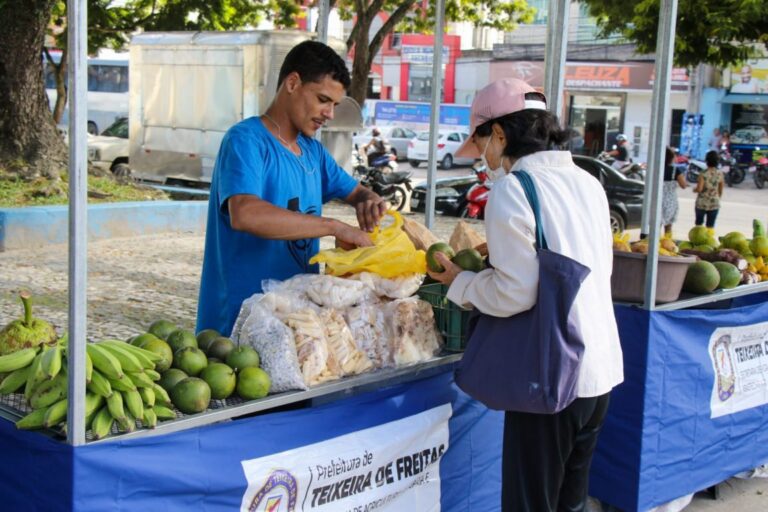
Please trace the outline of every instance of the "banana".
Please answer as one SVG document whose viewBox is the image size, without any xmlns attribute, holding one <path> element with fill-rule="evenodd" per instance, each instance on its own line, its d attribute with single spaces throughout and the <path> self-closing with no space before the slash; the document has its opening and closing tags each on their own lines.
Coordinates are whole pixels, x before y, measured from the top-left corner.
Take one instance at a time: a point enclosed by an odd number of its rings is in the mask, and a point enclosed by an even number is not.
<svg viewBox="0 0 768 512">
<path fill-rule="evenodd" d="M 155 384 L 148 375 L 142 371 L 143 372 L 126 372 L 126 374 L 136 387 L 151 387 Z"/>
<path fill-rule="evenodd" d="M 150 369 L 145 369 L 144 372 L 151 380 L 156 382 L 160 380 L 161 376 L 162 375 L 158 372 L 154 370 Z"/>
<path fill-rule="evenodd" d="M 103 373 L 106 377 L 113 379 L 120 379 L 123 375 L 123 370 L 121 364 L 112 353 L 97 344 L 90 343 L 86 345 L 86 350 L 92 360 L 95 369 L 97 369 Z"/>
<path fill-rule="evenodd" d="M 101 345 L 128 354 L 136 358 L 141 365 L 142 369 L 154 369 L 155 365 L 155 360 L 148 355 L 153 353 L 127 343 L 115 340 L 106 340 L 99 343 Z M 136 370 L 132 370 L 123 363 L 123 369 L 127 371 L 138 371 Z"/>
<path fill-rule="evenodd" d="M 21 388 L 25 383 L 30 372 L 31 366 L 26 366 L 10 373 L 4 378 L 0 384 L 0 395 L 5 395 L 13 393 Z"/>
<path fill-rule="evenodd" d="M 156 415 L 159 420 L 170 420 L 176 418 L 175 412 L 171 408 L 159 405 L 152 406 L 152 408 Z"/>
<path fill-rule="evenodd" d="M 133 391 L 137 389 L 135 384 L 133 382 L 128 376 L 124 374 L 121 378 L 117 379 L 108 378 L 113 390 L 122 391 Z"/>
<path fill-rule="evenodd" d="M 122 393 L 123 397 L 123 401 L 128 412 L 133 416 L 137 418 L 142 418 L 143 414 L 144 405 L 141 394 L 137 391 L 127 391 Z"/>
<path fill-rule="evenodd" d="M 130 371 L 135 372 L 143 371 L 143 367 L 141 363 L 133 354 L 128 352 L 121 347 L 117 346 L 114 344 L 107 344 L 103 342 L 96 344 L 101 348 L 112 354 L 119 362 L 121 367 L 124 372 Z"/>
<path fill-rule="evenodd" d="M 45 414 L 47 409 L 44 408 L 35 410 L 23 417 L 16 422 L 16 428 L 23 430 L 27 430 L 43 428 L 44 424 L 44 420 Z"/>
<path fill-rule="evenodd" d="M 92 379 L 93 371 L 94 370 L 93 363 L 91 359 L 86 350 L 85 356 L 86 382 L 86 383 L 90 383 Z"/>
<path fill-rule="evenodd" d="M 91 380 L 87 383 L 86 388 L 93 393 L 101 396 L 105 398 L 109 397 L 113 392 L 110 382 L 102 373 L 95 369 L 92 374 Z"/>
<path fill-rule="evenodd" d="M 157 424 L 158 418 L 156 412 L 150 407 L 148 407 L 143 410 L 142 422 L 145 427 L 151 428 L 155 428 Z"/>
<path fill-rule="evenodd" d="M 150 360 L 154 363 L 158 362 L 163 360 L 163 356 L 151 351 L 142 348 L 132 344 L 126 343 L 122 343 L 126 349 L 138 356 L 139 354 L 144 356 Z M 113 342 L 117 344 L 117 341 Z"/>
<path fill-rule="evenodd" d="M 43 354 L 41 352 L 36 355 L 32 363 L 31 363 L 24 390 L 25 399 L 29 400 L 35 388 L 42 380 L 42 373 L 40 370 L 40 365 Z"/>
<path fill-rule="evenodd" d="M 138 388 L 138 392 L 140 393 L 143 403 L 150 407 L 154 406 L 155 402 L 155 394 L 153 388 L 144 387 L 142 388 Z"/>
<path fill-rule="evenodd" d="M 91 428 L 94 439 L 98 440 L 108 436 L 111 432 L 112 426 L 114 422 L 114 419 L 110 413 L 107 406 L 103 406 L 96 414 L 91 424 Z"/>
<path fill-rule="evenodd" d="M 85 414 L 86 418 L 93 415 L 104 403 L 104 396 L 91 392 L 87 392 L 85 398 Z"/>
<path fill-rule="evenodd" d="M 35 390 L 29 400 L 30 406 L 35 409 L 45 408 L 66 397 L 68 384 L 65 373 L 59 373 L 54 379 L 42 382 Z"/>
<path fill-rule="evenodd" d="M 170 406 L 172 403 L 169 395 L 167 391 L 163 387 L 156 383 L 151 388 L 155 396 L 155 401 L 157 405 L 158 401 L 164 405 Z"/>
<path fill-rule="evenodd" d="M 111 415 L 114 419 L 119 421 L 125 417 L 125 411 L 123 397 L 121 393 L 114 393 L 106 399 L 108 409 Z"/>
<path fill-rule="evenodd" d="M 44 352 L 41 362 L 41 369 L 46 378 L 50 379 L 54 378 L 58 374 L 62 367 L 62 347 L 58 344 Z"/>
<path fill-rule="evenodd" d="M 43 426 L 46 428 L 50 428 L 60 423 L 65 420 L 67 415 L 68 399 L 65 398 L 53 404 L 45 410 L 44 421 Z"/>
<path fill-rule="evenodd" d="M 136 421 L 130 413 L 126 413 L 122 418 L 117 418 L 116 420 L 118 424 L 119 428 L 122 432 L 133 432 L 136 428 Z"/>
<path fill-rule="evenodd" d="M 37 352 L 37 348 L 27 348 L 6 355 L 0 356 L 0 373 L 4 373 L 11 372 L 30 365 L 36 357 Z"/>
</svg>

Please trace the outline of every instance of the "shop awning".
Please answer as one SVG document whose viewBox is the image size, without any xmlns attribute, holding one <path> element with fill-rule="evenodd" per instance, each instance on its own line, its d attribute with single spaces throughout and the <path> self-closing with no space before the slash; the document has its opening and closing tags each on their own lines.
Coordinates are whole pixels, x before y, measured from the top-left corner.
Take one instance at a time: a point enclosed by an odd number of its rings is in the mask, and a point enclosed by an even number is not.
<svg viewBox="0 0 768 512">
<path fill-rule="evenodd" d="M 743 94 L 733 93 L 731 94 L 727 94 L 721 101 L 722 103 L 735 104 L 751 104 L 768 105 L 768 94 Z"/>
</svg>

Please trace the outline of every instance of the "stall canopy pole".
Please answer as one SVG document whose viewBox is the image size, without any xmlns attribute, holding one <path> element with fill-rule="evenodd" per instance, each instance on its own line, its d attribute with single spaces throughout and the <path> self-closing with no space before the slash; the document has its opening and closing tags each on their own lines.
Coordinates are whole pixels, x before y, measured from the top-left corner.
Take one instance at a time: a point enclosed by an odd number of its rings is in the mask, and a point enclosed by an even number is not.
<svg viewBox="0 0 768 512">
<path fill-rule="evenodd" d="M 328 36 L 328 21 L 330 10 L 330 0 L 319 0 L 318 7 L 317 39 L 320 42 L 327 44 Z"/>
<path fill-rule="evenodd" d="M 77 446 L 85 443 L 85 357 L 87 296 L 86 292 L 87 270 L 87 107 L 87 0 L 68 1 L 67 16 L 68 32 L 69 122 L 69 274 L 68 347 L 67 351 L 68 369 L 68 389 L 67 440 L 72 445 Z"/>
<path fill-rule="evenodd" d="M 644 294 L 644 307 L 649 310 L 655 309 L 656 287 L 660 233 L 659 219 L 661 208 L 661 197 L 666 148 L 669 137 L 669 99 L 674 50 L 676 20 L 678 1 L 674 0 L 661 0 L 656 53 L 655 76 L 653 89 L 649 157 L 643 208 L 644 230 L 646 227 L 645 220 L 650 218 L 649 235 Z"/>
<path fill-rule="evenodd" d="M 440 105 L 442 94 L 442 56 L 445 4 L 445 0 L 437 0 L 435 12 L 436 17 L 432 66 L 432 80 L 429 143 L 426 203 L 425 214 L 425 224 L 428 229 L 432 229 L 435 218 L 436 173 L 437 143 L 439 124 Z"/>
<path fill-rule="evenodd" d="M 549 3 L 547 34 L 546 42 L 544 91 L 550 111 L 560 119 L 562 119 L 563 109 L 563 76 L 565 69 L 568 38 L 569 14 L 570 0 L 556 0 Z"/>
</svg>

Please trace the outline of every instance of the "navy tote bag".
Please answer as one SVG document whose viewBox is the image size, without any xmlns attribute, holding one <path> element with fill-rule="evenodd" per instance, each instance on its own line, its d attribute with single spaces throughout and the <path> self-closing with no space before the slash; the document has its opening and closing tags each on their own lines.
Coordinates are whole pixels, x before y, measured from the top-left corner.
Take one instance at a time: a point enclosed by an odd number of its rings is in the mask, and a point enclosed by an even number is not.
<svg viewBox="0 0 768 512">
<path fill-rule="evenodd" d="M 495 317 L 474 311 L 469 319 L 467 347 L 456 371 L 455 381 L 462 390 L 491 409 L 546 414 L 557 413 L 569 405 L 576 397 L 576 388 L 584 343 L 569 317 L 573 303 L 582 283 L 590 272 L 589 268 L 572 259 L 549 250 L 542 229 L 538 197 L 531 177 L 524 171 L 513 171 L 514 175 L 520 180 L 536 220 L 536 246 L 539 265 L 538 301 L 530 310 L 505 318 Z"/>
</svg>

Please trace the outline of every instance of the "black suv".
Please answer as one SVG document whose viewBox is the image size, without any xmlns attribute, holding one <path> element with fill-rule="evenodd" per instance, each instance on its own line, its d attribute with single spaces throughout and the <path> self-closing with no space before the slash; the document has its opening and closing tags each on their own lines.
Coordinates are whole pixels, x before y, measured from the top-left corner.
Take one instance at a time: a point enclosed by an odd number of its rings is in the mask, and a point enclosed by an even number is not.
<svg viewBox="0 0 768 512">
<path fill-rule="evenodd" d="M 629 229 L 641 227 L 641 220 L 645 186 L 643 182 L 626 178 L 617 170 L 603 162 L 591 157 L 579 155 L 573 155 L 574 163 L 591 174 L 600 181 L 605 191 L 609 203 L 611 228 L 614 233 Z"/>
</svg>

